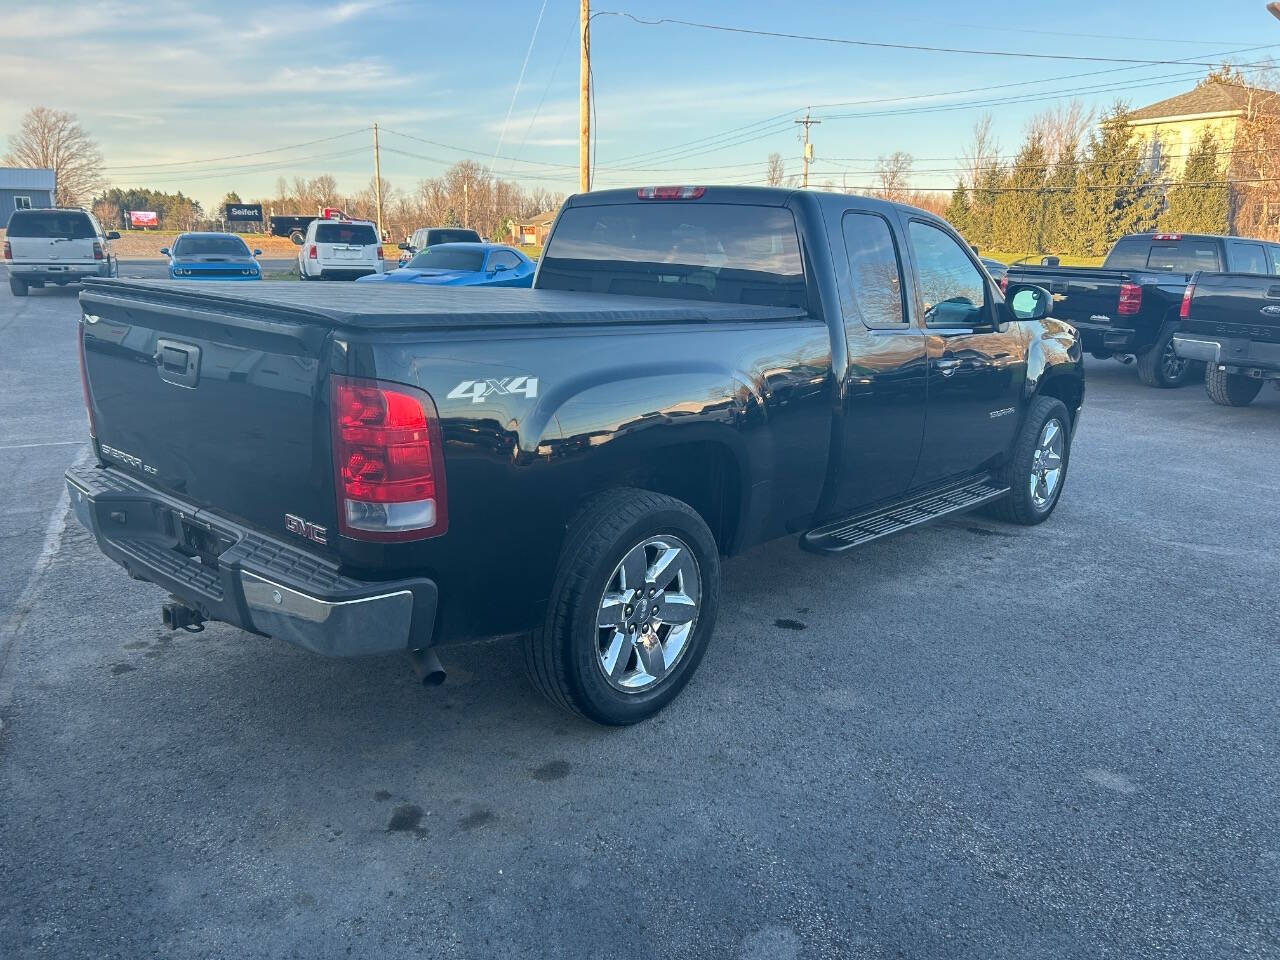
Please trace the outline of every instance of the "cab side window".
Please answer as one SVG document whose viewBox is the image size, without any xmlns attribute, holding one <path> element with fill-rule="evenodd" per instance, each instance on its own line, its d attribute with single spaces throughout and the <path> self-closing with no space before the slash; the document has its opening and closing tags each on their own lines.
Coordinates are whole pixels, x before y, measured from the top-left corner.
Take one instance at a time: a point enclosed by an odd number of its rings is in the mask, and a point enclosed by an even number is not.
<svg viewBox="0 0 1280 960">
<path fill-rule="evenodd" d="M 1237 243 L 1231 246 L 1230 250 L 1231 268 L 1232 272 L 1236 272 L 1256 274 L 1266 274 L 1271 273 L 1263 247 L 1259 244 Z"/>
<path fill-rule="evenodd" d="M 941 328 L 971 328 L 986 324 L 988 315 L 985 282 L 981 272 L 958 242 L 940 228 L 914 219 L 909 224 L 908 233 L 915 265 L 918 293 L 926 326 Z"/>
<path fill-rule="evenodd" d="M 842 227 L 850 271 L 850 278 L 858 311 L 865 325 L 871 328 L 903 328 L 908 323 L 904 306 L 902 274 L 898 253 L 891 229 L 883 217 L 873 213 L 849 212 L 843 216 Z"/>
<path fill-rule="evenodd" d="M 487 269 L 491 271 L 501 267 L 510 270 L 514 269 L 519 266 L 519 260 L 514 254 L 507 251 L 495 251 L 489 255 Z"/>
</svg>

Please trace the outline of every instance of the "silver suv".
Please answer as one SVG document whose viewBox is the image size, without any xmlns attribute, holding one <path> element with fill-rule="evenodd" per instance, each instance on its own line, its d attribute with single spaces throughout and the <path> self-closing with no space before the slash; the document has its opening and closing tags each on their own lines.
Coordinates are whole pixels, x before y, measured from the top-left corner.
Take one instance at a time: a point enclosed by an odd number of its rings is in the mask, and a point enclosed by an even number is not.
<svg viewBox="0 0 1280 960">
<path fill-rule="evenodd" d="M 92 214 L 81 208 L 17 209 L 10 217 L 3 246 L 3 257 L 9 273 L 9 285 L 14 296 L 27 296 L 30 287 L 41 288 L 47 283 L 63 285 L 91 276 L 113 277 L 118 275 L 118 260 L 111 254 L 109 242 L 120 237 L 116 231 L 104 232 Z"/>
</svg>

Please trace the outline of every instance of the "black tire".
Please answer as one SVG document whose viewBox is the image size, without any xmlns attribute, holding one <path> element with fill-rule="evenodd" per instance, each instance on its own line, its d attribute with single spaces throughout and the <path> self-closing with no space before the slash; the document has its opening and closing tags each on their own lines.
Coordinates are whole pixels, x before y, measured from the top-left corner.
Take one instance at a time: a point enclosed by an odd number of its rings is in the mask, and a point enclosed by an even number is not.
<svg viewBox="0 0 1280 960">
<path fill-rule="evenodd" d="M 300 247 L 305 241 L 305 234 L 299 230 L 292 230 L 288 235 L 291 242 Z"/>
<path fill-rule="evenodd" d="M 1140 381 L 1148 386 L 1160 388 L 1177 388 L 1188 382 L 1194 373 L 1191 362 L 1178 357 L 1173 348 L 1173 337 L 1178 325 L 1167 321 L 1162 327 L 1160 333 L 1155 342 L 1149 349 L 1137 355 L 1136 364 Z"/>
<path fill-rule="evenodd" d="M 1035 400 L 1013 445 L 1010 457 L 1000 476 L 1002 483 L 1010 487 L 1010 493 L 989 507 L 990 514 L 1004 521 L 1024 525 L 1036 525 L 1049 518 L 1059 501 L 1066 482 L 1070 460 L 1071 432 L 1070 414 L 1063 402 L 1055 398 L 1042 396 Z M 1032 495 L 1031 482 L 1037 450 L 1042 432 L 1049 420 L 1058 420 L 1062 435 L 1061 473 L 1046 503 L 1039 503 Z"/>
<path fill-rule="evenodd" d="M 14 277 L 9 277 L 9 284 L 12 295 L 16 297 L 24 297 L 28 296 L 29 286 L 27 282 L 21 279 Z"/>
<path fill-rule="evenodd" d="M 590 498 L 568 525 L 544 626 L 525 637 L 525 663 L 534 686 L 553 703 L 570 712 L 602 724 L 626 726 L 654 715 L 680 693 L 700 663 L 715 627 L 719 594 L 719 556 L 713 535 L 699 514 L 690 506 L 671 497 L 639 489 L 617 488 Z M 606 678 L 600 659 L 602 629 L 597 626 L 601 600 L 624 556 L 648 538 L 665 536 L 681 539 L 696 560 L 701 589 L 697 615 L 683 650 L 664 676 L 643 690 L 628 693 L 615 688 Z"/>
<path fill-rule="evenodd" d="M 1263 380 L 1239 374 L 1233 374 L 1219 369 L 1213 364 L 1207 364 L 1205 374 L 1205 386 L 1207 394 L 1215 404 L 1236 407 L 1247 406 L 1257 397 L 1263 386 Z"/>
</svg>

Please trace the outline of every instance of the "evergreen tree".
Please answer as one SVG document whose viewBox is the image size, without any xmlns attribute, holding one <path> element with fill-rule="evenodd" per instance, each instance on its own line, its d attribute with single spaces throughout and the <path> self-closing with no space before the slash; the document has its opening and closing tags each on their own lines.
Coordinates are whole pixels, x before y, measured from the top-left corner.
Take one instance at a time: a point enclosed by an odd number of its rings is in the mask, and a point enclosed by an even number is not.
<svg viewBox="0 0 1280 960">
<path fill-rule="evenodd" d="M 1077 143 L 1070 141 L 1063 144 L 1046 184 L 1048 193 L 1045 205 L 1045 218 L 1043 236 L 1043 250 L 1052 253 L 1063 253 L 1073 248 L 1073 242 L 1070 234 L 1072 214 L 1072 191 L 1078 174 Z"/>
<path fill-rule="evenodd" d="M 943 217 L 963 236 L 971 241 L 970 206 L 967 191 L 962 183 L 957 183 Z"/>
<path fill-rule="evenodd" d="M 1179 181 L 1169 190 L 1167 207 L 1159 221 L 1161 231 L 1174 232 L 1224 234 L 1229 232 L 1230 206 L 1229 186 L 1225 183 L 1218 155 L 1219 142 L 1210 129 L 1206 128 L 1186 159 L 1186 163 Z"/>
<path fill-rule="evenodd" d="M 1133 135 L 1127 124 L 1127 109 L 1118 103 L 1105 115 L 1092 133 L 1081 158 L 1071 197 L 1072 210 L 1070 235 L 1074 241 L 1074 248 L 1068 252 L 1091 256 L 1104 255 L 1117 238 L 1125 234 L 1152 229 L 1163 200 L 1158 167 L 1152 166 L 1144 156 L 1141 144 Z"/>
<path fill-rule="evenodd" d="M 999 250 L 1020 253 L 1040 252 L 1046 212 L 1047 195 L 1043 189 L 1046 185 L 1047 159 L 1042 140 L 1038 134 L 1032 133 L 1018 153 L 1004 180 L 1002 192 L 996 195 L 991 218 L 992 246 Z"/>
<path fill-rule="evenodd" d="M 998 249 L 992 230 L 992 216 L 995 205 L 1006 178 L 1006 169 L 997 163 L 989 163 L 981 172 L 970 202 L 970 231 L 966 236 L 968 240 L 983 249 Z"/>
</svg>

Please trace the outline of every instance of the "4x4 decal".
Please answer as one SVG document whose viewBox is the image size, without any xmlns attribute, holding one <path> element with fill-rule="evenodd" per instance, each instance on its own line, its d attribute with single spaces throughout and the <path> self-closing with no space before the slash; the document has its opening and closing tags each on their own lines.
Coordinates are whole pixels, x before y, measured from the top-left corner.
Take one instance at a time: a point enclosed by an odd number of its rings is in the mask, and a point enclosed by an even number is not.
<svg viewBox="0 0 1280 960">
<path fill-rule="evenodd" d="M 465 380 L 453 388 L 446 396 L 450 399 L 460 399 L 469 398 L 474 403 L 480 403 L 490 396 L 521 395 L 529 399 L 537 397 L 538 381 L 536 377 L 519 376 L 511 378 L 474 380 Z"/>
</svg>

